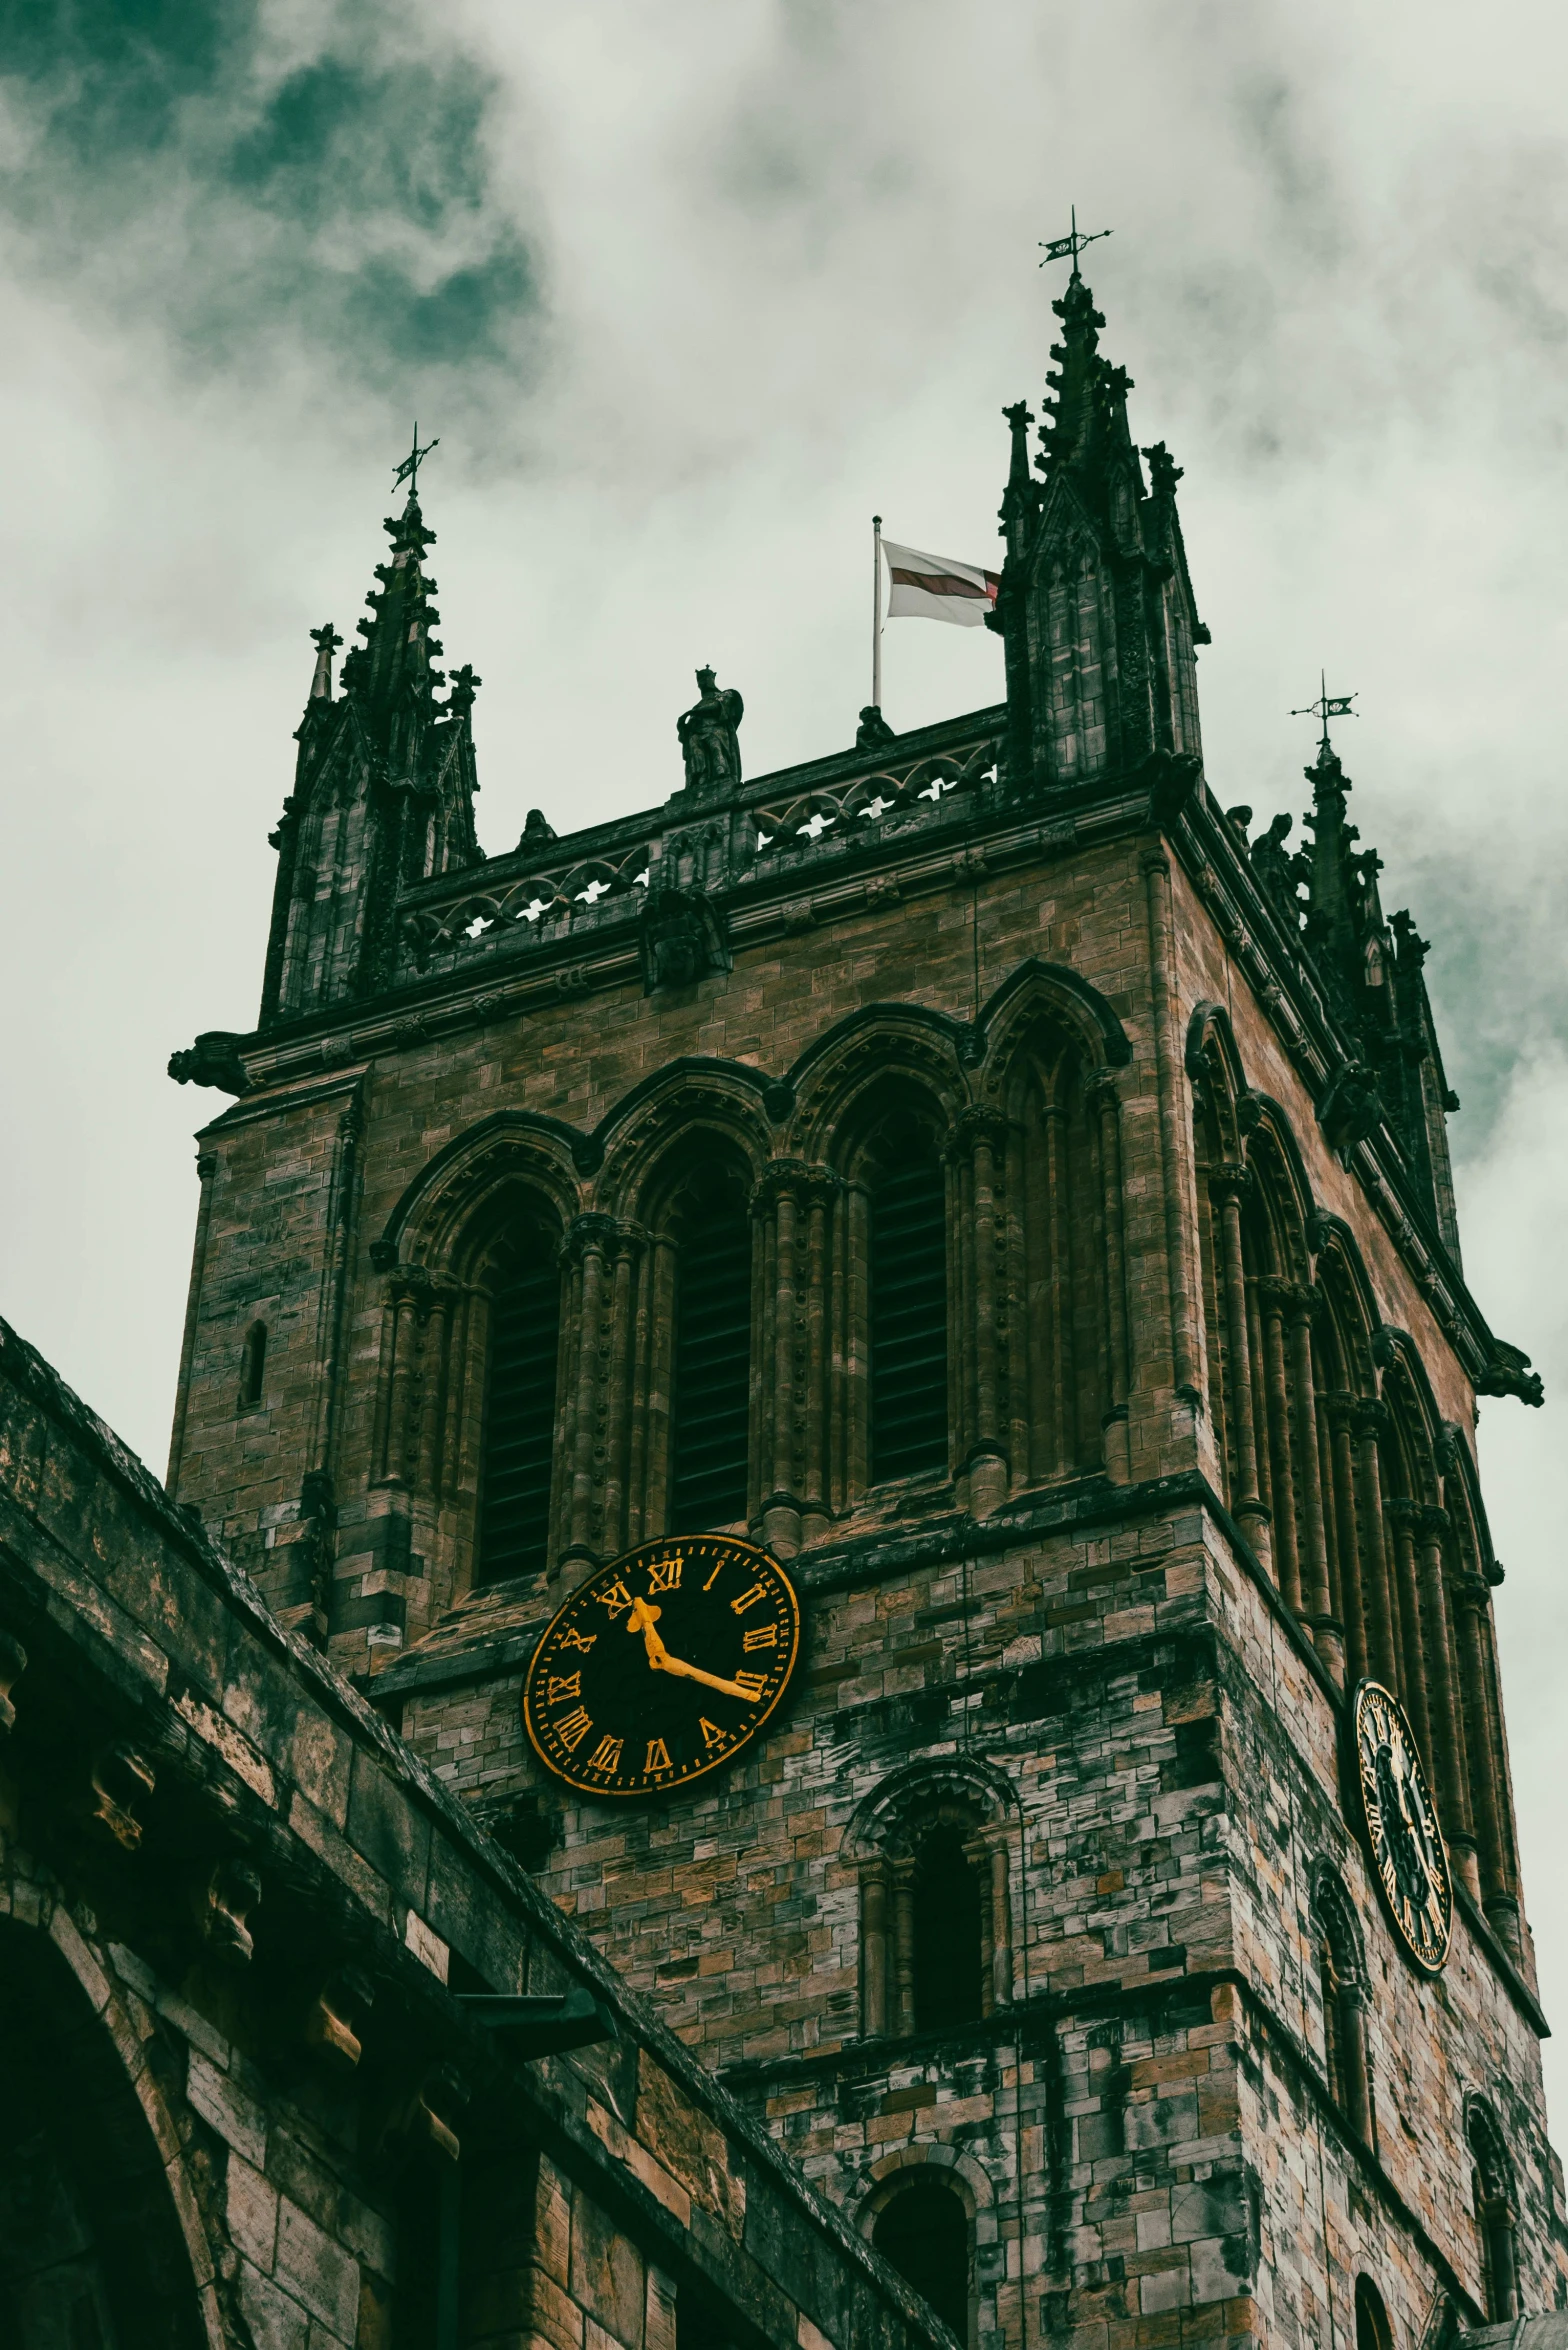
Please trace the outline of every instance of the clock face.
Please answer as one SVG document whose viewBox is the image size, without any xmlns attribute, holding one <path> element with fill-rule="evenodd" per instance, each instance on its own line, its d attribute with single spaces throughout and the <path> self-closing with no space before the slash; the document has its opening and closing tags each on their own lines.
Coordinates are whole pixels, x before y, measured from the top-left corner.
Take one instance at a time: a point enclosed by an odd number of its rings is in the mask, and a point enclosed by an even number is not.
<svg viewBox="0 0 1568 2350">
<path fill-rule="evenodd" d="M 1368 1681 L 1359 1684 L 1352 1709 L 1357 1772 L 1375 1871 L 1390 1916 L 1411 1957 L 1424 1972 L 1436 1974 L 1447 1961 L 1452 1923 L 1453 1893 L 1445 1849 L 1413 1734 L 1399 1701 L 1379 1683 Z"/>
<path fill-rule="evenodd" d="M 602 1796 L 652 1796 L 680 1787 L 735 1758 L 773 1713 L 788 1683 L 799 1647 L 800 1607 L 788 1579 L 769 1553 L 728 1537 L 704 1535 L 646 1543 L 589 1577 L 567 1601 L 544 1631 L 529 1668 L 523 1694 L 524 1721 L 534 1749 L 553 1773 L 584 1793 Z"/>
</svg>

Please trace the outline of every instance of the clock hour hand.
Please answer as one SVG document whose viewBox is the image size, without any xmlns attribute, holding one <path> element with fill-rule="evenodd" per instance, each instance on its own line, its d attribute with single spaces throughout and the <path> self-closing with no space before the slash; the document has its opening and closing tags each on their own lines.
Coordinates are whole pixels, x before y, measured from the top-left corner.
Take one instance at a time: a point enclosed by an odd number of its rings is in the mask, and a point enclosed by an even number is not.
<svg viewBox="0 0 1568 2350">
<path fill-rule="evenodd" d="M 642 1632 L 649 1664 L 655 1670 L 664 1666 L 667 1653 L 661 1638 L 655 1628 L 655 1620 L 661 1611 L 640 1597 L 633 1601 L 627 1625 L 628 1633 Z"/>
</svg>

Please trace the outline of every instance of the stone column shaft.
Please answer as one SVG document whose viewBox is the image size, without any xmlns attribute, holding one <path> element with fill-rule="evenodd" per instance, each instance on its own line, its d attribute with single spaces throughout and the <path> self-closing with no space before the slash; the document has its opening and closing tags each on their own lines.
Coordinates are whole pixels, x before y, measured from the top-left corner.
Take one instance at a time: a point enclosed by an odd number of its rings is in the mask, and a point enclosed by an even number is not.
<svg viewBox="0 0 1568 2350">
<path fill-rule="evenodd" d="M 1211 1180 L 1220 1204 L 1221 1285 L 1226 1321 L 1229 1362 L 1228 1400 L 1236 1450 L 1238 1492 L 1233 1505 L 1238 1522 L 1264 1565 L 1273 1572 L 1267 1513 L 1260 1494 L 1240 1205 L 1244 1171 L 1232 1168 Z"/>
<path fill-rule="evenodd" d="M 1200 1376 L 1192 1262 L 1196 1231 L 1195 1200 L 1190 1168 L 1178 1020 L 1172 997 L 1173 956 L 1170 865 L 1162 848 L 1146 850 L 1140 861 L 1145 880 L 1152 1006 L 1155 1039 L 1173 1380 L 1176 1397 L 1195 1411 L 1200 1407 Z"/>
<path fill-rule="evenodd" d="M 1125 1267 L 1125 1240 L 1123 1216 L 1119 1100 L 1115 1081 L 1108 1070 L 1099 1072 L 1091 1097 L 1098 1110 L 1099 1154 L 1103 1228 L 1103 1268 L 1107 1397 L 1105 1420 L 1105 1467 L 1116 1482 L 1126 1481 L 1131 1475 L 1127 1428 L 1131 1374 Z"/>
<path fill-rule="evenodd" d="M 1378 1431 L 1382 1418 L 1382 1406 L 1365 1402 L 1357 1408 L 1355 1419 L 1354 1486 L 1369 1669 L 1396 1695 L 1404 1695 L 1404 1678 L 1396 1638 L 1396 1622 L 1381 1497 Z"/>
<path fill-rule="evenodd" d="M 1352 1428 L 1353 1398 L 1339 1393 L 1329 1399 L 1331 1453 L 1338 1555 L 1341 1573 L 1341 1599 L 1346 1639 L 1348 1673 L 1352 1683 L 1366 1676 L 1370 1668 L 1361 1556 L 1357 1524 Z"/>
<path fill-rule="evenodd" d="M 1291 1440 L 1289 1388 L 1284 1327 L 1287 1298 L 1281 1283 L 1266 1283 L 1261 1295 L 1270 1452 L 1273 1469 L 1271 1480 L 1272 1528 L 1280 1588 L 1287 1604 L 1298 1614 L 1302 1611 L 1302 1586 L 1298 1551 L 1296 1499 Z"/>
<path fill-rule="evenodd" d="M 1443 1830 L 1451 1850 L 1455 1869 L 1478 1904 L 1480 1899 L 1475 1830 L 1470 1803 L 1464 1725 L 1454 1655 L 1445 1573 L 1445 1539 L 1450 1523 L 1445 1510 L 1429 1507 L 1418 1512 L 1419 1564 L 1425 1653 L 1429 1677 L 1429 1711 L 1433 1743 L 1432 1762 Z"/>
</svg>

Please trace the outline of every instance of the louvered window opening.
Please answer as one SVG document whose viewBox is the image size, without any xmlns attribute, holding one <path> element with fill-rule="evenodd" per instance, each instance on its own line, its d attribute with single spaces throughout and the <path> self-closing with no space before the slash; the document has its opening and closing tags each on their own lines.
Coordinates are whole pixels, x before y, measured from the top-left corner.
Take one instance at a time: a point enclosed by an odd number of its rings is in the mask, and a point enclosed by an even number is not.
<svg viewBox="0 0 1568 2350">
<path fill-rule="evenodd" d="M 869 1226 L 871 1478 L 874 1483 L 947 1465 L 948 1449 L 946 1213 L 944 1173 L 935 1159 L 919 1159 L 882 1177 L 871 1193 Z"/>
<path fill-rule="evenodd" d="M 534 1259 L 495 1293 L 491 1306 L 489 1371 L 478 1579 L 492 1582 L 543 1569 L 546 1563 L 555 1427 L 556 1378 L 560 1312 L 560 1276 L 548 1240 L 541 1234 Z"/>
<path fill-rule="evenodd" d="M 676 1531 L 697 1531 L 743 1519 L 747 1508 L 751 1311 L 751 1229 L 745 1214 L 721 1212 L 690 1225 L 679 1243 L 673 1375 L 671 1524 Z"/>
</svg>

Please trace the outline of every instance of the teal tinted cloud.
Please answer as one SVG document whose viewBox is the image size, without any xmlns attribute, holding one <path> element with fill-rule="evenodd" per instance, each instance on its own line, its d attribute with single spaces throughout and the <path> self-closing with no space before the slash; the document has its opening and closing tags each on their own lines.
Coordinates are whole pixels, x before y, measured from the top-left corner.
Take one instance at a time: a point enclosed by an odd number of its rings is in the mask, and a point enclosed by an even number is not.
<svg viewBox="0 0 1568 2350">
<path fill-rule="evenodd" d="M 308 51 L 268 7 L 237 0 L 0 0 L 0 45 L 10 136 L 0 174 L 0 202 L 30 238 L 35 262 L 58 281 L 86 281 L 162 324 L 192 360 L 221 364 L 259 344 L 329 353 L 354 374 L 389 385 L 411 368 L 462 367 L 523 360 L 538 301 L 536 272 L 526 237 L 494 194 L 487 136 L 494 84 L 479 64 L 444 38 L 438 50 L 397 8 L 320 10 Z"/>
</svg>

